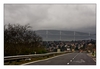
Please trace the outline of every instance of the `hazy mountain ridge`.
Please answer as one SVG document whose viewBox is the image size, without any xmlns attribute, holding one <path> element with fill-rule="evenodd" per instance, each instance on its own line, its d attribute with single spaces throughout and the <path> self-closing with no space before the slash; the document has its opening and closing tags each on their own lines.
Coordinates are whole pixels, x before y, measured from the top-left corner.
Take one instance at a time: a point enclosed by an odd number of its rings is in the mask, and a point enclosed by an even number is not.
<svg viewBox="0 0 100 69">
<path fill-rule="evenodd" d="M 75 31 L 71 31 L 61 30 L 38 30 L 37 29 L 36 34 L 40 35 L 43 39 L 45 41 L 52 41 L 50 40 L 56 41 L 61 40 L 65 41 L 68 40 L 83 40 L 92 39 L 96 39 L 96 38 L 95 34 L 87 33 Z"/>
</svg>

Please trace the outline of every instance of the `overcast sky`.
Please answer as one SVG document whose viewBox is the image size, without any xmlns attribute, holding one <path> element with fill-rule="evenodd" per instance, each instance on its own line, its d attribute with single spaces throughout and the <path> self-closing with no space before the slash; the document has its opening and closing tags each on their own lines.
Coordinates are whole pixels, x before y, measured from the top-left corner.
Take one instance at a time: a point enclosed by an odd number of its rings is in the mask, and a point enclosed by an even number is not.
<svg viewBox="0 0 100 69">
<path fill-rule="evenodd" d="M 4 20 L 5 24 L 12 23 L 10 24 L 15 24 L 20 23 L 18 24 L 24 25 L 29 23 L 32 27 L 33 30 L 64 30 L 77 31 L 88 32 L 95 33 L 96 23 L 96 5 L 94 4 L 53 4 L 55 5 L 51 4 L 43 4 L 45 5 L 37 4 L 19 4 L 21 5 L 17 4 L 5 4 L 4 7 Z"/>
</svg>

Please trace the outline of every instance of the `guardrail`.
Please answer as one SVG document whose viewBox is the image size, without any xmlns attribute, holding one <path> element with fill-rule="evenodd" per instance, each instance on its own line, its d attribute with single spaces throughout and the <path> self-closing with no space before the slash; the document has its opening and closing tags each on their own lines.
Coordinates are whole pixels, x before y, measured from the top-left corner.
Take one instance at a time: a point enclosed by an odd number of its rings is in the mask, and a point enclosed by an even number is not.
<svg viewBox="0 0 100 69">
<path fill-rule="evenodd" d="M 24 55 L 11 56 L 8 56 L 4 57 L 4 61 L 8 61 L 15 60 L 25 59 L 35 57 L 41 57 L 50 55 L 54 55 L 58 53 L 65 53 L 63 52 L 53 52 L 49 53 L 41 54 L 36 54 Z"/>
</svg>

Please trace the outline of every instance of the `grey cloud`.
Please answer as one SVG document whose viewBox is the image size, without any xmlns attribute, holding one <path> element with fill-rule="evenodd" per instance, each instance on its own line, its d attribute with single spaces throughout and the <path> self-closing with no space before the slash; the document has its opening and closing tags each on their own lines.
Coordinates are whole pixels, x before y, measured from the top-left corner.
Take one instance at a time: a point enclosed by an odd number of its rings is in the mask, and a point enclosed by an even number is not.
<svg viewBox="0 0 100 69">
<path fill-rule="evenodd" d="M 74 5 L 76 4 L 72 5 L 70 4 L 59 5 L 61 4 L 56 5 L 50 4 L 52 5 L 45 5 L 41 4 L 43 5 L 33 4 L 34 5 L 30 4 L 29 5 L 27 4 L 22 5 L 14 4 L 5 4 L 4 7 L 5 13 L 4 11 L 5 17 L 4 15 L 5 24 L 12 23 L 16 23 L 25 24 L 30 23 L 30 24 L 33 28 L 33 30 L 41 30 L 45 29 L 50 30 L 48 29 L 63 30 L 71 30 L 75 31 L 74 30 L 82 31 L 89 30 L 85 32 L 87 32 L 92 31 L 90 32 L 95 32 L 96 16 L 96 5 L 94 4 L 80 4 Z"/>
</svg>

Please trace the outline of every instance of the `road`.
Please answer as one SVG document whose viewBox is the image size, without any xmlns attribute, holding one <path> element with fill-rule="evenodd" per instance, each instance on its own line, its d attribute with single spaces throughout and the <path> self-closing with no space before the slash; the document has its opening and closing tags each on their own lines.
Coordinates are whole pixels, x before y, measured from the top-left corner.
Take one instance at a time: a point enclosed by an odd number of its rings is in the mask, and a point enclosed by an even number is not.
<svg viewBox="0 0 100 69">
<path fill-rule="evenodd" d="M 91 57 L 86 54 L 88 53 L 68 53 L 70 54 L 65 54 L 58 56 L 48 59 L 40 61 L 28 63 L 27 65 L 96 65 L 96 63 Z"/>
</svg>

